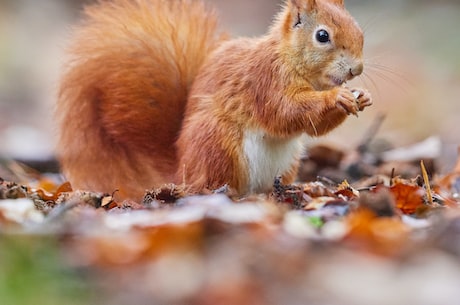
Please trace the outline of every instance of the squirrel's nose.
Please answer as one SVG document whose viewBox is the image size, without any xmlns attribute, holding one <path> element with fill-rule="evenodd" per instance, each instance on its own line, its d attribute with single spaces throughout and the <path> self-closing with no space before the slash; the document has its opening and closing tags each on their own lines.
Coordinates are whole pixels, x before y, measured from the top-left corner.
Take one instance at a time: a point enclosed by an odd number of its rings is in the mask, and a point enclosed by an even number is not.
<svg viewBox="0 0 460 305">
<path fill-rule="evenodd" d="M 355 77 L 359 75 L 363 72 L 363 63 L 361 62 L 357 64 L 354 67 L 350 68 L 349 72 L 351 76 L 351 77 Z"/>
</svg>

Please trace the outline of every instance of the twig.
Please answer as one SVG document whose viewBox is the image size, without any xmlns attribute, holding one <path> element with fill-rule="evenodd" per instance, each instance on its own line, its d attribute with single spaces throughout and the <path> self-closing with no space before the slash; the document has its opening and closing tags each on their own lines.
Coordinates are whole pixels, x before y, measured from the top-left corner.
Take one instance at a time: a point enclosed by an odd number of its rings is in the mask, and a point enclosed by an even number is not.
<svg viewBox="0 0 460 305">
<path fill-rule="evenodd" d="M 421 160 L 420 165 L 421 163 L 421 168 L 422 174 L 424 181 L 427 195 L 428 201 L 431 204 L 429 205 L 433 205 L 433 198 L 432 194 L 429 180 L 428 176 L 423 160 Z"/>
<path fill-rule="evenodd" d="M 395 168 L 393 167 L 391 172 L 390 181 L 390 187 L 393 186 L 393 181 L 395 177 Z"/>
<path fill-rule="evenodd" d="M 358 146 L 358 150 L 361 154 L 367 151 L 371 141 L 374 139 L 377 133 L 386 117 L 386 114 L 380 113 L 374 120 L 370 127 L 365 134 L 361 142 Z"/>
</svg>

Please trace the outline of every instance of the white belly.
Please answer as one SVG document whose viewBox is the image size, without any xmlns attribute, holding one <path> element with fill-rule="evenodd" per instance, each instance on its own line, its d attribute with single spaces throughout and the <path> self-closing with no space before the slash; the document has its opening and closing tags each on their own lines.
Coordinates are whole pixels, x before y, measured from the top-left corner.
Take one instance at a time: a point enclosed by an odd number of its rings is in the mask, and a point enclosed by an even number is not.
<svg viewBox="0 0 460 305">
<path fill-rule="evenodd" d="M 290 169 L 296 160 L 302 153 L 304 146 L 303 135 L 285 139 L 269 137 L 262 131 L 246 131 L 244 135 L 243 144 L 244 153 L 248 164 L 249 186 L 249 192 L 263 192 L 269 190 L 273 185 L 275 177 L 283 174 Z"/>
</svg>

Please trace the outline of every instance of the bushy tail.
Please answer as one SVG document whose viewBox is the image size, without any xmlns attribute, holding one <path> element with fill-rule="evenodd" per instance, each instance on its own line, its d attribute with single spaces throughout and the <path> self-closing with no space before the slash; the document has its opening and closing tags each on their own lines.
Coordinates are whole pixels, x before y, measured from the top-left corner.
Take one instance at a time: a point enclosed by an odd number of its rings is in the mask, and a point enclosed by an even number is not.
<svg viewBox="0 0 460 305">
<path fill-rule="evenodd" d="M 139 199 L 146 188 L 170 181 L 176 169 L 176 155 L 174 144 L 180 129 L 189 88 L 208 54 L 217 46 L 223 36 L 217 30 L 217 18 L 213 11 L 207 8 L 200 1 L 186 0 L 101 0 L 97 4 L 86 7 L 83 23 L 74 30 L 69 51 L 68 65 L 62 78 L 56 111 L 60 130 L 57 151 L 64 173 L 75 187 L 105 192 L 111 192 L 118 188 L 123 198 Z"/>
</svg>

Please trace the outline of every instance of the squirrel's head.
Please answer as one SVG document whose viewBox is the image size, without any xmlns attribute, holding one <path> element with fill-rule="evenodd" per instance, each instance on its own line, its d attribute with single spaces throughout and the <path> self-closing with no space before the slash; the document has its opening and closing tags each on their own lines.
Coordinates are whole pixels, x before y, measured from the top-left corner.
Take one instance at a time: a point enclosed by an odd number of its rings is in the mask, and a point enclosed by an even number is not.
<svg viewBox="0 0 460 305">
<path fill-rule="evenodd" d="M 361 74 L 363 70 L 363 61 L 362 57 L 363 45 L 363 32 L 357 23 L 344 7 L 343 0 L 287 0 L 285 9 L 281 14 L 277 24 L 281 29 L 282 40 L 283 44 L 281 48 L 286 54 L 288 62 L 293 64 L 293 68 L 317 90 L 326 90 L 341 85 L 345 82 Z"/>
</svg>

